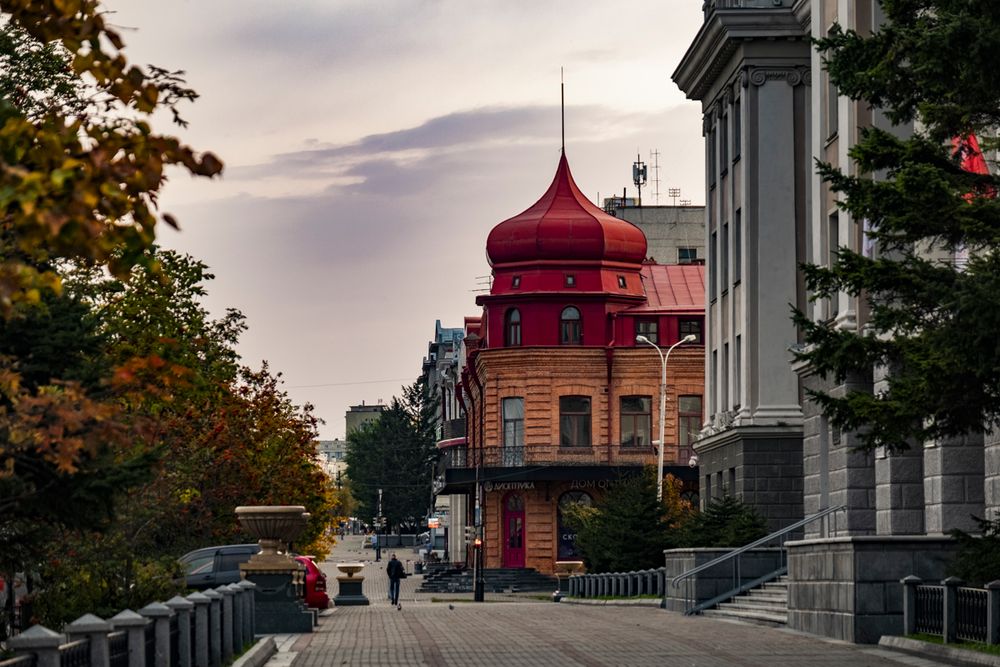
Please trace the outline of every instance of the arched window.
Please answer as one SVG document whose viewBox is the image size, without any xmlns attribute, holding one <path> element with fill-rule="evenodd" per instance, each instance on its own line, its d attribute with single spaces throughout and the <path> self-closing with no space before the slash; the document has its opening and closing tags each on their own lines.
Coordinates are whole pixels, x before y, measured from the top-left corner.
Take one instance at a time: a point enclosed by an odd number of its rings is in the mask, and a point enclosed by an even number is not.
<svg viewBox="0 0 1000 667">
<path fill-rule="evenodd" d="M 580 311 L 574 307 L 570 306 L 563 309 L 560 318 L 560 342 L 564 345 L 579 345 L 582 341 L 582 332 Z"/>
<path fill-rule="evenodd" d="M 508 347 L 521 345 L 521 317 L 518 309 L 514 308 L 508 310 L 506 314 L 505 337 L 505 343 Z"/>
</svg>

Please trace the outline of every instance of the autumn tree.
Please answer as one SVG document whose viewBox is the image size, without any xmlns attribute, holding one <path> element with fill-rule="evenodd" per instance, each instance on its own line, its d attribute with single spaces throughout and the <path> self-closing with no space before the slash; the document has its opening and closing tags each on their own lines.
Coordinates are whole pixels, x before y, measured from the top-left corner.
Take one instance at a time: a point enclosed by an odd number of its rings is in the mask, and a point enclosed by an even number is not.
<svg viewBox="0 0 1000 667">
<path fill-rule="evenodd" d="M 866 128 L 850 151 L 854 175 L 822 163 L 819 171 L 856 223 L 862 224 L 875 252 L 857 252 L 841 247 L 833 267 L 805 266 L 805 279 L 814 299 L 832 298 L 840 291 L 860 298 L 870 311 L 863 331 L 839 329 L 831 322 L 813 321 L 800 312 L 795 315 L 808 347 L 799 357 L 819 375 L 842 383 L 850 377 L 872 379 L 873 368 L 888 370 L 886 389 L 875 393 L 859 390 L 836 396 L 823 392 L 811 393 L 835 427 L 858 431 L 865 448 L 905 449 L 911 443 L 980 432 L 1000 426 L 1000 353 L 996 334 L 1000 326 L 1000 203 L 996 197 L 1000 181 L 986 169 L 974 138 L 988 139 L 1000 125 L 1000 72 L 995 58 L 1000 49 L 1000 4 L 989 0 L 882 0 L 885 22 L 868 36 L 836 28 L 817 44 L 829 75 L 842 94 L 881 109 L 896 129 Z"/>
</svg>

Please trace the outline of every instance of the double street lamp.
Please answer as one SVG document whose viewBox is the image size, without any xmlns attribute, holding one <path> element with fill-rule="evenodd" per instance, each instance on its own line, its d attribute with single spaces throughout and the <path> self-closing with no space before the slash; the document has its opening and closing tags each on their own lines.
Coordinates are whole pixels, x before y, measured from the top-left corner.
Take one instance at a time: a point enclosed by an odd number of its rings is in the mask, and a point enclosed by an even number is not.
<svg viewBox="0 0 1000 667">
<path fill-rule="evenodd" d="M 636 343 L 651 345 L 657 351 L 661 359 L 660 407 L 659 414 L 659 436 L 658 459 L 657 488 L 657 502 L 662 501 L 663 489 L 664 452 L 665 446 L 664 437 L 666 398 L 666 367 L 668 358 L 673 349 L 682 344 L 696 341 L 698 337 L 690 333 L 668 348 L 665 354 L 659 346 L 642 335 L 636 335 Z"/>
</svg>

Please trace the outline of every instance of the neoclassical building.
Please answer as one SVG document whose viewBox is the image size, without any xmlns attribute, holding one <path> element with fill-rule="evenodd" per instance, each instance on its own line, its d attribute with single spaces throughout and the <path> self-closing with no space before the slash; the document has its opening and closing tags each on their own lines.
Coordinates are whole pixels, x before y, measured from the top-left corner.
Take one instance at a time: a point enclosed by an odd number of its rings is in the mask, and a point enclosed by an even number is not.
<svg viewBox="0 0 1000 667">
<path fill-rule="evenodd" d="M 867 315 L 863 301 L 842 292 L 836 298 L 809 302 L 797 267 L 802 261 L 828 266 L 839 247 L 878 253 L 864 244 L 864 227 L 836 206 L 834 194 L 815 172 L 816 159 L 851 170 L 848 152 L 864 126 L 891 127 L 879 110 L 838 95 L 809 40 L 825 36 L 835 23 L 864 34 L 885 21 L 877 0 L 706 0 L 704 22 L 672 77 L 687 96 L 702 103 L 706 156 L 706 231 L 708 284 L 706 292 L 706 421 L 697 446 L 704 497 L 717 492 L 706 488 L 715 479 L 732 478 L 731 491 L 761 509 L 776 528 L 829 507 L 844 507 L 834 532 L 826 521 L 807 525 L 803 540 L 789 544 L 789 624 L 792 628 L 858 642 L 876 642 L 880 635 L 902 632 L 900 578 L 912 574 L 928 579 L 941 579 L 954 546 L 947 534 L 954 528 L 973 529 L 970 517 L 995 513 L 1000 502 L 1000 449 L 982 435 L 916 444 L 908 452 L 892 454 L 855 452 L 856 435 L 833 428 L 815 404 L 805 399 L 808 389 L 878 391 L 883 380 L 877 372 L 839 384 L 819 378 L 806 366 L 793 364 L 793 350 L 801 343 L 791 322 L 789 304 L 845 330 L 863 330 Z M 909 133 L 912 127 L 892 127 L 892 132 Z"/>
<path fill-rule="evenodd" d="M 654 444 L 659 417 L 660 355 L 648 345 L 636 346 L 636 336 L 640 334 L 665 349 L 690 334 L 696 341 L 676 348 L 668 359 L 665 421 L 665 470 L 687 482 L 689 493 L 696 493 L 696 474 L 687 464 L 692 454 L 691 444 L 703 421 L 703 265 L 659 265 L 645 261 L 646 241 L 642 231 L 627 221 L 612 217 L 586 199 L 574 182 L 564 154 L 550 186 L 538 201 L 522 213 L 498 224 L 488 235 L 487 250 L 493 276 L 490 292 L 477 298 L 482 316 L 467 319 L 459 392 L 464 405 L 466 434 L 440 442 L 444 464 L 437 486 L 438 493 L 469 496 L 467 524 L 481 526 L 486 568 L 530 568 L 552 574 L 555 561 L 579 558 L 574 534 L 563 522 L 561 509 L 570 503 L 593 503 L 608 487 L 656 462 Z"/>
</svg>

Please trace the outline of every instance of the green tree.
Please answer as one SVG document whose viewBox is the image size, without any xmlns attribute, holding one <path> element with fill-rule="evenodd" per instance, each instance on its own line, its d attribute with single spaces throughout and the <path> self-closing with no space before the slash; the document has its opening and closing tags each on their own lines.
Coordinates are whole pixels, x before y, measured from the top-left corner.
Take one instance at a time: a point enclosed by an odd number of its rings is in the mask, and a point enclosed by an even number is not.
<svg viewBox="0 0 1000 667">
<path fill-rule="evenodd" d="M 766 521 L 758 514 L 754 508 L 727 494 L 719 498 L 712 499 L 701 512 L 693 513 L 683 526 L 678 542 L 680 546 L 714 548 L 743 546 L 767 535 Z"/>
<path fill-rule="evenodd" d="M 394 399 L 377 420 L 347 435 L 346 461 L 359 516 L 369 520 L 378 514 L 378 489 L 383 489 L 382 512 L 389 525 L 398 528 L 415 529 L 427 512 L 431 494 L 431 477 L 436 456 L 434 423 L 432 418 L 433 398 L 428 395 L 425 382 L 422 378 L 403 390 L 403 397 Z"/>
<path fill-rule="evenodd" d="M 911 135 L 869 127 L 849 152 L 857 173 L 850 175 L 823 163 L 819 171 L 855 222 L 866 221 L 866 232 L 879 251 L 875 257 L 841 248 L 834 267 L 804 266 L 806 283 L 814 299 L 830 298 L 840 291 L 860 297 L 870 311 L 865 332 L 836 329 L 833 323 L 812 321 L 802 312 L 794 314 L 808 347 L 797 356 L 821 376 L 842 382 L 848 379 L 871 381 L 875 367 L 889 370 L 887 390 L 876 393 L 857 389 L 840 396 L 810 392 L 835 426 L 858 431 L 866 448 L 905 449 L 910 443 L 977 432 L 1000 426 L 1000 350 L 995 332 L 1000 331 L 1000 256 L 994 250 L 1000 242 L 1000 206 L 997 177 L 968 166 L 974 151 L 970 136 L 987 137 L 1000 125 L 1000 68 L 996 68 L 996 53 L 1000 52 L 1000 5 L 990 0 L 883 0 L 886 23 L 869 37 L 837 28 L 817 45 L 832 80 L 844 95 L 877 106 L 897 125 L 917 124 Z M 934 257 L 967 251 L 970 259 L 964 268 Z"/>
<path fill-rule="evenodd" d="M 677 546 L 678 528 L 686 517 L 688 509 L 679 499 L 679 482 L 668 475 L 664 481 L 664 502 L 657 502 L 656 470 L 647 466 L 639 476 L 619 480 L 592 506 L 572 506 L 566 509 L 566 518 L 577 534 L 576 542 L 583 554 L 588 571 L 597 572 L 629 571 L 659 567 L 663 564 L 663 550 Z"/>
</svg>

